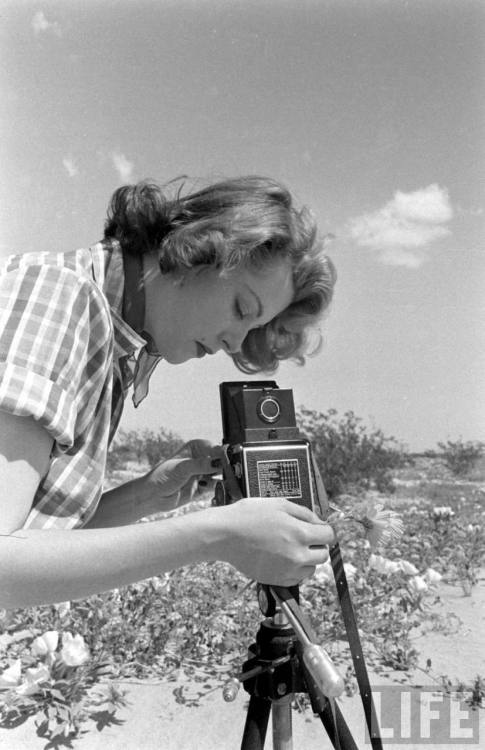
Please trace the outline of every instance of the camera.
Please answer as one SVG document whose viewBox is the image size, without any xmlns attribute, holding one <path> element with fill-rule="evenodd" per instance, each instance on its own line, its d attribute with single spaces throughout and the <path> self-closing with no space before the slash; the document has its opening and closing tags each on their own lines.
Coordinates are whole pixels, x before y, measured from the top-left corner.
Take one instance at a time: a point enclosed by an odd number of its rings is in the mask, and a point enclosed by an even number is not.
<svg viewBox="0 0 485 750">
<path fill-rule="evenodd" d="M 243 497 L 282 497 L 313 510 L 315 503 L 315 493 L 310 443 L 301 437 L 296 422 L 292 389 L 280 389 L 274 381 L 237 381 L 220 383 L 220 395 L 223 431 L 223 442 L 226 459 L 223 463 L 223 482 L 217 484 L 214 505 L 227 505 Z"/>
</svg>

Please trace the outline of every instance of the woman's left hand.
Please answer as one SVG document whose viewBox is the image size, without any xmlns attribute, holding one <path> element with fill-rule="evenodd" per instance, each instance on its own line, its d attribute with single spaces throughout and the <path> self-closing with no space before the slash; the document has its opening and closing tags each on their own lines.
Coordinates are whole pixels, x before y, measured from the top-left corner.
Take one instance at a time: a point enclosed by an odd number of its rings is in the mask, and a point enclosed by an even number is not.
<svg viewBox="0 0 485 750">
<path fill-rule="evenodd" d="M 221 463 L 222 447 L 213 445 L 206 440 L 191 440 L 184 445 L 174 456 L 156 465 L 146 476 L 147 482 L 152 486 L 157 498 L 160 498 L 160 510 L 171 510 L 193 500 L 197 493 L 212 491 L 215 485 L 212 475 L 221 473 Z"/>
</svg>

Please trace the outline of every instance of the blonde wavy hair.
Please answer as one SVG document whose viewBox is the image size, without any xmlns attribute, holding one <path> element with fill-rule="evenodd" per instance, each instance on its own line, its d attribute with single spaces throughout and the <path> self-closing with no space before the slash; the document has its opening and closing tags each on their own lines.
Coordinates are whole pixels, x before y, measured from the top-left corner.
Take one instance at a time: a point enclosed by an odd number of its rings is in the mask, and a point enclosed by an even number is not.
<svg viewBox="0 0 485 750">
<path fill-rule="evenodd" d="M 288 259 L 292 269 L 295 297 L 286 309 L 263 327 L 250 330 L 239 353 L 231 355 L 238 369 L 244 373 L 275 372 L 280 360 L 292 359 L 303 365 L 306 355 L 314 353 L 320 348 L 321 338 L 318 326 L 331 301 L 336 278 L 335 266 L 324 252 L 314 219 L 306 207 L 297 209 L 288 189 L 272 179 L 259 176 L 244 176 L 218 182 L 191 193 L 183 194 L 183 184 L 171 195 L 170 189 L 147 181 L 121 187 L 112 195 L 105 225 L 105 238 L 117 238 L 124 251 L 131 254 L 157 253 L 162 273 L 182 273 L 186 269 L 199 265 L 216 265 L 223 274 L 241 266 L 259 269 L 271 264 L 275 259 Z"/>
</svg>

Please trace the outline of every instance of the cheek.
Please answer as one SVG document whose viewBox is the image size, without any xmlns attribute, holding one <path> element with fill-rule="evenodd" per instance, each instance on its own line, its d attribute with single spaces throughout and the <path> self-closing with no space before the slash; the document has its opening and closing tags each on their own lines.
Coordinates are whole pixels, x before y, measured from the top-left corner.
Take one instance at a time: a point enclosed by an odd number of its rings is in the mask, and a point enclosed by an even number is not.
<svg viewBox="0 0 485 750">
<path fill-rule="evenodd" d="M 197 323 L 209 325 L 212 327 L 217 324 L 227 323 L 232 319 L 233 315 L 232 309 L 233 305 L 232 296 L 226 293 L 220 284 L 207 290 L 207 292 L 194 306 L 194 318 Z"/>
</svg>

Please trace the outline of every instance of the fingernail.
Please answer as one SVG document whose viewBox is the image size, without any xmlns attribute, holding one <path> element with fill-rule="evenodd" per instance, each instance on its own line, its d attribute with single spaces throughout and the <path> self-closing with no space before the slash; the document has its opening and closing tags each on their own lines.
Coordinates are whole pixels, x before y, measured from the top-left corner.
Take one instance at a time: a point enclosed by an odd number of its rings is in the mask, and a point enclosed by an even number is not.
<svg viewBox="0 0 485 750">
<path fill-rule="evenodd" d="M 222 462 L 221 459 L 217 458 L 212 460 L 211 461 L 211 467 L 215 468 L 219 468 L 222 466 Z"/>
</svg>

